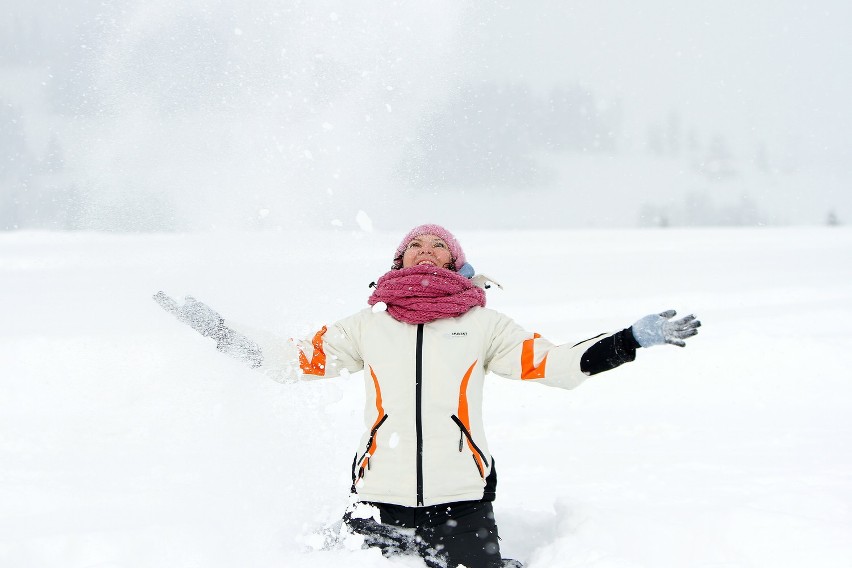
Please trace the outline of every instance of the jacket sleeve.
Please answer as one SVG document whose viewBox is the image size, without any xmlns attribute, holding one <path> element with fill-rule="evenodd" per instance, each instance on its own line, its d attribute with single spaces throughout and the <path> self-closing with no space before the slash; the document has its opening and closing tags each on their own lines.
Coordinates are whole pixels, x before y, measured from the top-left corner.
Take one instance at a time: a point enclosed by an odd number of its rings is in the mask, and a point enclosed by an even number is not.
<svg viewBox="0 0 852 568">
<path fill-rule="evenodd" d="M 275 381 L 284 383 L 305 380 L 336 377 L 345 372 L 356 372 L 363 369 L 363 361 L 360 354 L 360 345 L 358 340 L 363 322 L 362 311 L 350 317 L 339 321 L 329 326 L 324 326 L 309 338 L 300 340 L 285 339 L 270 333 L 251 329 L 229 321 L 228 324 L 248 337 L 260 347 L 263 357 L 259 370 Z"/>
<path fill-rule="evenodd" d="M 508 317 L 497 314 L 491 343 L 487 351 L 486 370 L 507 378 L 533 381 L 547 385 L 570 389 L 579 385 L 589 376 L 608 370 L 635 359 L 637 344 L 630 329 L 601 334 L 572 345 L 555 345 L 537 334 L 526 331 Z"/>
</svg>

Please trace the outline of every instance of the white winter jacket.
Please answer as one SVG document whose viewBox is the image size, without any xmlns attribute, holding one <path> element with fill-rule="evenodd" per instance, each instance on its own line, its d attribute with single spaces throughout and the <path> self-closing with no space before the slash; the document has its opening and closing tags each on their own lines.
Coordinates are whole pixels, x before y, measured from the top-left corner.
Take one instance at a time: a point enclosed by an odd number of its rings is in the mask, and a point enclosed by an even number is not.
<svg viewBox="0 0 852 568">
<path fill-rule="evenodd" d="M 319 331 L 310 343 L 303 343 L 298 354 L 300 371 L 305 378 L 338 376 L 344 368 L 350 372 L 363 371 L 366 391 L 365 429 L 352 464 L 353 491 L 358 499 L 407 506 L 424 506 L 467 500 L 493 500 L 496 486 L 496 473 L 482 422 L 483 382 L 488 371 L 510 379 L 528 380 L 568 389 L 578 386 L 587 376 L 635 359 L 635 341 L 628 330 L 589 339 L 572 346 L 556 346 L 537 335 L 526 331 L 506 316 L 486 308 L 474 307 L 462 316 L 416 325 L 399 322 L 384 311 L 375 312 L 368 308 Z"/>
</svg>

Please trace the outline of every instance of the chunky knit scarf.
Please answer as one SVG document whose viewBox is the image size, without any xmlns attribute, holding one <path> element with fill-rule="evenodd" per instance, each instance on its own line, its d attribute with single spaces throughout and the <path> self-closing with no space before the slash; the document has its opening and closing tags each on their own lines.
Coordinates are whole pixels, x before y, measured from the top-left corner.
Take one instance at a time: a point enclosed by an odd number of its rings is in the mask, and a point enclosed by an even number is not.
<svg viewBox="0 0 852 568">
<path fill-rule="evenodd" d="M 427 323 L 444 318 L 457 317 L 465 313 L 474 306 L 485 306 L 486 300 L 484 290 L 476 286 L 468 279 L 448 269 L 426 266 L 415 266 L 387 272 L 377 281 L 375 290 L 367 302 L 372 306 L 380 302 L 386 304 L 388 313 L 396 320 L 411 324 Z"/>
</svg>

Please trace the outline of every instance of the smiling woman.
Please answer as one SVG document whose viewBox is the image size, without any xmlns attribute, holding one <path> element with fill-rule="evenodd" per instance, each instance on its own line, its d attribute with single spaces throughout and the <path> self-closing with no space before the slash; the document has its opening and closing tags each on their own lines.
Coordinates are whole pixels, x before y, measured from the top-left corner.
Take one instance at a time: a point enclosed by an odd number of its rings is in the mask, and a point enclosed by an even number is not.
<svg viewBox="0 0 852 568">
<path fill-rule="evenodd" d="M 417 265 L 423 265 L 436 266 L 449 269 L 452 264 L 452 257 L 447 245 L 441 238 L 434 235 L 424 235 L 414 239 L 408 246 L 403 256 L 403 267 L 406 268 Z"/>
<path fill-rule="evenodd" d="M 403 238 L 394 255 L 393 269 L 407 268 L 417 265 L 430 265 L 444 268 L 465 274 L 471 267 L 467 265 L 463 250 L 453 235 L 442 226 L 431 224 L 426 224 L 414 228 Z"/>
<path fill-rule="evenodd" d="M 343 535 L 359 534 L 366 546 L 380 548 L 385 555 L 410 554 L 420 555 L 430 567 L 464 565 L 472 568 L 518 566 L 516 562 L 502 559 L 492 503 L 496 496 L 497 472 L 483 423 L 483 392 L 488 374 L 571 390 L 590 377 L 634 360 L 637 348 L 667 343 L 684 346 L 684 339 L 696 334 L 699 323 L 692 315 L 673 322 L 674 310 L 646 316 L 629 328 L 597 335 L 574 344 L 556 345 L 524 329 L 505 315 L 486 308 L 486 292 L 455 236 L 439 225 L 421 225 L 408 232 L 395 250 L 391 269 L 379 278 L 367 303 L 372 306 L 318 330 L 309 341 L 300 342 L 288 350 L 281 341 L 260 345 L 230 327 L 216 312 L 189 297 L 182 308 L 162 293 L 155 296 L 160 304 L 203 335 L 216 339 L 218 348 L 284 381 L 328 378 L 363 371 L 366 399 L 363 435 L 351 462 L 351 505 L 344 514 Z"/>
</svg>

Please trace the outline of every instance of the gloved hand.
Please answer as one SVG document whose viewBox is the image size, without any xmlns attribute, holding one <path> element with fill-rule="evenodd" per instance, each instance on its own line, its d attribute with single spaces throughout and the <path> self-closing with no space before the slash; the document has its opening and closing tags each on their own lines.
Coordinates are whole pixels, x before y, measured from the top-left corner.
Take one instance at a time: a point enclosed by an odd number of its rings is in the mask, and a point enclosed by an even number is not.
<svg viewBox="0 0 852 568">
<path fill-rule="evenodd" d="M 154 300 L 164 309 L 172 314 L 179 320 L 188 325 L 203 336 L 217 338 L 223 334 L 224 320 L 217 312 L 205 304 L 197 301 L 192 296 L 186 296 L 184 305 L 180 306 L 171 298 L 161 291 L 153 296 Z"/>
<path fill-rule="evenodd" d="M 225 325 L 224 320 L 215 310 L 187 295 L 184 305 L 180 306 L 171 298 L 161 291 L 152 297 L 161 307 L 205 337 L 210 337 L 216 341 L 218 350 L 247 363 L 253 368 L 261 366 L 263 359 L 263 355 L 259 346 L 243 335 Z"/>
<path fill-rule="evenodd" d="M 701 326 L 701 322 L 696 319 L 694 315 L 689 315 L 678 320 L 671 320 L 676 314 L 676 310 L 668 310 L 658 314 L 652 314 L 644 317 L 637 321 L 631 328 L 634 337 L 641 347 L 648 347 L 667 343 L 685 348 L 684 339 L 698 334 L 697 328 Z"/>
</svg>

